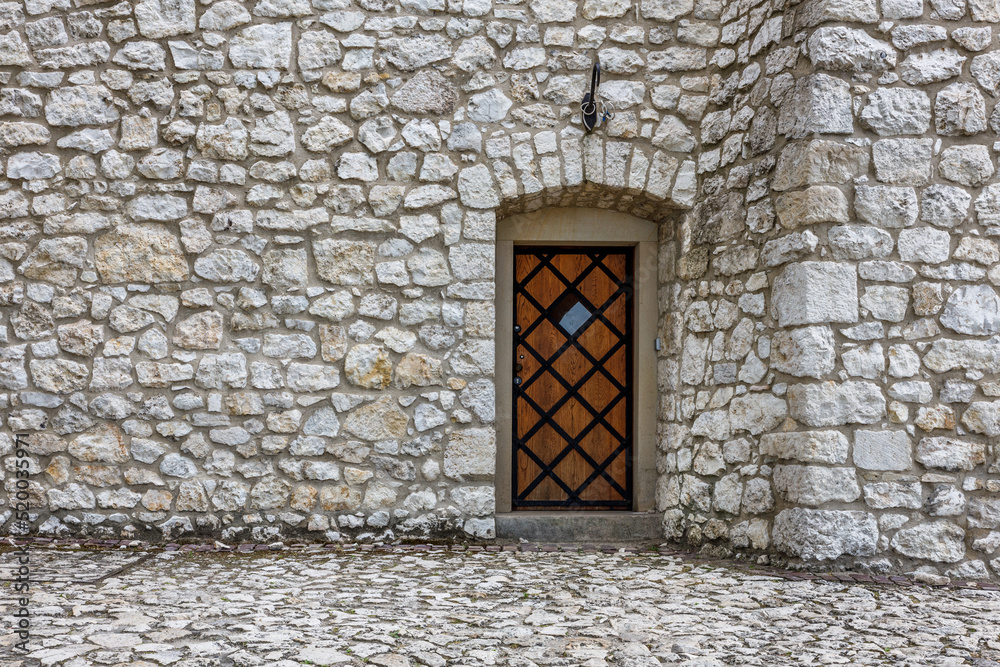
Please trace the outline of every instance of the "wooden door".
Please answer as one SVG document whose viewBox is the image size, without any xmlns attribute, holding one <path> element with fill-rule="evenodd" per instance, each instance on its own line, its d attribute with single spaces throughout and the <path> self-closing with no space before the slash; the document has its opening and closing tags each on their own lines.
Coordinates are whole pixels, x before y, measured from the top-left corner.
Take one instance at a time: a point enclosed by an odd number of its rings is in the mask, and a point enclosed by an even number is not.
<svg viewBox="0 0 1000 667">
<path fill-rule="evenodd" d="M 632 487 L 633 402 L 632 397 L 632 342 L 633 248 L 591 248 L 515 247 L 513 374 L 514 378 L 512 507 L 516 510 L 631 509 Z"/>
</svg>

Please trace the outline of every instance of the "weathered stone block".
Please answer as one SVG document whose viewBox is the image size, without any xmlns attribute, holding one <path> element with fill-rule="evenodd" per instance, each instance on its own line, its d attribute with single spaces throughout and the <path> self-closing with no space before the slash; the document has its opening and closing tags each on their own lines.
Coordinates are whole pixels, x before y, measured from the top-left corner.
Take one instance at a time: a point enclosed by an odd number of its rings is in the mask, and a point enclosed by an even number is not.
<svg viewBox="0 0 1000 667">
<path fill-rule="evenodd" d="M 685 224 L 689 224 L 691 228 L 692 240 L 697 244 L 705 244 L 720 243 L 737 237 L 745 228 L 745 211 L 743 207 L 743 198 L 735 193 L 730 192 L 709 197 L 698 202 L 685 220 Z"/>
<path fill-rule="evenodd" d="M 857 430 L 854 435 L 853 460 L 856 466 L 867 470 L 884 471 L 900 471 L 909 470 L 912 466 L 912 446 L 906 431 L 877 431 Z"/>
<path fill-rule="evenodd" d="M 84 364 L 64 359 L 32 359 L 29 363 L 29 370 L 33 383 L 38 389 L 58 394 L 67 394 L 86 388 L 89 369 Z"/>
<path fill-rule="evenodd" d="M 139 31 L 143 36 L 151 38 L 160 38 L 195 32 L 196 13 L 194 0 L 143 0 L 135 6 L 135 13 Z"/>
<path fill-rule="evenodd" d="M 336 388 L 340 382 L 338 369 L 325 366 L 293 363 L 288 366 L 287 377 L 287 383 L 289 388 L 294 391 L 305 392 L 321 391 Z"/>
<path fill-rule="evenodd" d="M 471 477 L 494 474 L 496 454 L 496 435 L 493 429 L 468 429 L 452 433 L 445 447 L 444 460 L 444 474 L 451 478 L 461 480 Z"/>
<path fill-rule="evenodd" d="M 869 312 L 876 319 L 893 322 L 901 322 L 905 317 L 909 299 L 909 293 L 907 288 L 881 285 L 874 285 L 866 288 L 860 300 L 861 307 Z"/>
<path fill-rule="evenodd" d="M 965 61 L 968 59 L 953 48 L 942 48 L 934 51 L 910 54 L 901 64 L 899 68 L 902 80 L 911 85 L 925 85 L 947 80 L 961 74 Z"/>
<path fill-rule="evenodd" d="M 239 161 L 247 158 L 249 154 L 248 144 L 249 134 L 244 125 L 237 118 L 229 117 L 220 125 L 199 124 L 195 139 L 197 148 L 205 157 L 214 159 Z"/>
<path fill-rule="evenodd" d="M 71 482 L 61 489 L 49 488 L 46 493 L 48 501 L 48 509 L 54 511 L 62 509 L 72 510 L 87 509 L 94 509 L 96 502 L 93 493 L 83 485 Z"/>
<path fill-rule="evenodd" d="M 86 462 L 123 463 L 130 461 L 129 453 L 126 448 L 123 433 L 114 424 L 105 424 L 97 427 L 92 431 L 79 435 L 70 442 L 68 449 L 69 454 L 78 460 Z"/>
<path fill-rule="evenodd" d="M 973 528 L 988 529 L 995 529 L 1000 528 L 1000 499 L 985 497 L 978 497 L 972 499 L 969 503 L 969 526 Z"/>
<path fill-rule="evenodd" d="M 837 27 L 822 27 L 813 32 L 807 41 L 808 55 L 814 67 L 818 69 L 858 72 L 880 72 L 896 66 L 896 52 L 889 44 L 872 38 L 866 31 L 839 26 Z"/>
<path fill-rule="evenodd" d="M 347 416 L 343 423 L 343 430 L 364 440 L 374 441 L 400 438 L 406 435 L 409 418 L 395 403 L 390 397 L 383 397 L 371 403 L 356 409 Z"/>
<path fill-rule="evenodd" d="M 902 261 L 907 262 L 920 262 L 930 264 L 937 264 L 947 261 L 950 256 L 951 235 L 946 231 L 924 227 L 923 228 L 905 229 L 900 232 L 897 242 L 897 249 Z"/>
<path fill-rule="evenodd" d="M 890 234 L 877 228 L 854 225 L 846 225 L 832 228 L 828 230 L 828 241 L 832 248 L 834 258 L 840 260 L 850 260 L 867 259 L 873 257 L 886 257 L 892 253 L 894 242 Z"/>
<path fill-rule="evenodd" d="M 728 411 L 722 410 L 702 412 L 696 419 L 691 428 L 691 434 L 695 436 L 703 436 L 713 440 L 720 441 L 728 439 L 730 435 L 730 431 Z"/>
<path fill-rule="evenodd" d="M 809 142 L 791 142 L 783 148 L 779 157 L 772 182 L 772 190 L 783 191 L 814 184 L 829 183 L 845 183 L 868 171 L 870 159 L 868 151 L 864 148 L 829 140 L 816 140 Z M 928 101 L 928 119 L 930 111 L 930 106 Z"/>
<path fill-rule="evenodd" d="M 944 179 L 970 187 L 978 187 L 987 182 L 993 175 L 995 171 L 989 149 L 985 146 L 977 145 L 968 146 L 953 146 L 946 149 L 942 152 L 938 165 L 938 172 Z"/>
<path fill-rule="evenodd" d="M 820 506 L 832 502 L 852 502 L 858 499 L 861 495 L 854 468 L 790 465 L 780 464 L 774 467 L 773 476 L 774 487 L 780 498 L 786 502 L 798 505 Z"/>
<path fill-rule="evenodd" d="M 834 186 L 816 185 L 801 191 L 789 192 L 776 197 L 775 208 L 780 224 L 787 229 L 796 229 L 801 226 L 826 222 L 846 223 L 849 219 L 847 200 L 842 191 Z"/>
<path fill-rule="evenodd" d="M 936 521 L 900 530 L 892 537 L 891 546 L 896 552 L 906 556 L 940 562 L 958 562 L 964 558 L 966 549 L 964 544 L 965 530 L 948 521 Z"/>
<path fill-rule="evenodd" d="M 195 383 L 204 388 L 222 389 L 227 388 L 241 388 L 246 386 L 247 375 L 246 357 L 239 353 L 218 354 L 205 354 L 201 359 L 195 377 Z M 169 366 L 164 363 L 159 366 Z"/>
<path fill-rule="evenodd" d="M 458 103 L 458 92 L 454 85 L 434 70 L 424 70 L 417 73 L 395 92 L 391 98 L 392 105 L 404 112 L 414 114 L 424 114 L 431 113 L 439 115 L 452 112 Z"/>
<path fill-rule="evenodd" d="M 132 282 L 147 283 L 176 282 L 187 280 L 189 273 L 188 264 L 177 237 L 158 225 L 121 225 L 111 232 L 98 238 L 95 244 L 95 264 L 102 281 L 106 283 Z"/>
<path fill-rule="evenodd" d="M 395 382 L 397 387 L 404 388 L 414 386 L 428 386 L 442 384 L 442 362 L 428 355 L 410 352 L 404 356 L 395 369 Z"/>
<path fill-rule="evenodd" d="M 922 486 L 920 482 L 876 482 L 864 485 L 864 496 L 865 502 L 871 509 L 888 509 L 892 508 L 919 509 L 923 506 L 922 497 Z"/>
<path fill-rule="evenodd" d="M 886 402 L 879 387 L 873 383 L 860 381 L 850 381 L 839 383 L 829 381 L 817 384 L 800 384 L 790 386 L 788 390 L 789 410 L 791 417 L 810 426 L 838 426 L 854 423 L 869 424 L 877 422 L 886 415 Z"/>
<path fill-rule="evenodd" d="M 49 94 L 45 107 L 45 119 L 52 126 L 106 125 L 119 119 L 120 113 L 112 103 L 113 95 L 105 86 L 81 85 L 56 88 Z"/>
<path fill-rule="evenodd" d="M 767 431 L 773 430 L 784 420 L 788 413 L 788 406 L 784 400 L 771 394 L 763 393 L 754 393 L 734 398 L 730 403 L 729 410 L 730 424 L 734 432 L 748 431 L 755 436 Z"/>
<path fill-rule="evenodd" d="M 694 0 L 641 0 L 640 5 L 641 15 L 645 18 L 663 22 L 669 22 L 674 20 L 691 12 L 694 8 Z"/>
<path fill-rule="evenodd" d="M 910 227 L 916 222 L 919 209 L 916 193 L 913 188 L 885 186 L 868 186 L 858 185 L 855 190 L 855 211 L 860 219 L 873 225 L 883 228 L 897 228 Z"/>
<path fill-rule="evenodd" d="M 773 370 L 798 377 L 813 377 L 819 379 L 833 372 L 836 361 L 835 344 L 832 329 L 827 326 L 813 326 L 775 332 L 772 338 L 771 357 L 771 366 Z"/>
<path fill-rule="evenodd" d="M 761 435 L 760 452 L 762 456 L 774 456 L 780 459 L 792 459 L 808 463 L 819 463 L 842 464 L 847 462 L 849 444 L 846 436 L 836 431 L 813 431 L 809 432 L 774 433 Z"/>
<path fill-rule="evenodd" d="M 987 285 L 962 285 L 949 296 L 940 319 L 942 325 L 959 333 L 974 335 L 992 335 L 1000 332 L 1000 298 L 992 288 Z"/>
<path fill-rule="evenodd" d="M 312 247 L 318 273 L 322 279 L 334 284 L 343 285 L 374 285 L 374 267 L 375 243 L 360 241 L 323 240 L 313 242 Z"/>
<path fill-rule="evenodd" d="M 923 134 L 930 128 L 931 114 L 931 105 L 929 96 L 923 91 L 899 88 L 880 88 L 869 95 L 867 105 L 861 110 L 860 119 L 862 125 L 874 131 L 881 136 L 916 135 Z"/>
<path fill-rule="evenodd" d="M 202 278 L 215 282 L 231 283 L 249 281 L 253 281 L 259 272 L 259 267 L 249 254 L 233 248 L 220 248 L 204 256 L 197 258 L 194 263 L 194 272 Z"/>
<path fill-rule="evenodd" d="M 933 144 L 933 139 L 882 139 L 873 144 L 873 158 L 878 181 L 901 185 L 920 185 L 929 181 Z"/>
<path fill-rule="evenodd" d="M 208 311 L 193 315 L 178 322 L 175 327 L 173 341 L 175 345 L 185 349 L 196 349 L 200 350 L 219 349 L 224 333 L 222 315 L 214 311 Z"/>
<path fill-rule="evenodd" d="M 778 132 L 790 139 L 804 138 L 814 133 L 849 134 L 853 132 L 852 99 L 848 82 L 823 74 L 809 74 L 797 80 L 792 90 L 780 109 L 778 124 Z"/>
<path fill-rule="evenodd" d="M 985 461 L 985 444 L 943 437 L 928 437 L 920 440 L 917 447 L 916 460 L 925 466 L 931 468 L 938 468 L 952 471 L 963 470 L 971 470 Z M 981 414 L 975 406 L 992 406 L 987 403 L 976 403 L 966 411 L 966 416 L 975 412 L 976 416 L 970 417 L 969 423 L 979 425 L 975 420 L 980 414 L 984 420 L 996 416 L 989 413 Z"/>
<path fill-rule="evenodd" d="M 874 515 L 858 511 L 829 511 L 794 508 L 781 511 L 775 519 L 772 537 L 775 548 L 784 553 L 807 560 L 828 560 L 837 558 L 843 555 L 862 556 L 874 556 L 879 534 L 877 522 Z"/>
<path fill-rule="evenodd" d="M 386 349 L 378 345 L 357 345 L 348 352 L 345 359 L 345 377 L 351 384 L 370 389 L 382 389 L 388 387 L 392 376 L 392 364 Z"/>
<path fill-rule="evenodd" d="M 254 25 L 243 29 L 232 38 L 229 49 L 229 58 L 235 68 L 289 69 L 292 50 L 292 23 Z"/>
<path fill-rule="evenodd" d="M 830 262 L 803 262 L 787 266 L 775 280 L 772 289 L 771 315 L 778 320 L 780 326 L 829 322 L 854 323 L 858 318 L 857 274 L 853 266 L 837 264 Z"/>
<path fill-rule="evenodd" d="M 1000 339 L 993 338 L 987 341 L 975 340 L 955 340 L 943 339 L 935 341 L 924 358 L 924 364 L 933 371 L 941 373 L 957 368 L 988 373 L 1000 373 Z M 1000 435 L 999 431 L 995 435 Z"/>
</svg>

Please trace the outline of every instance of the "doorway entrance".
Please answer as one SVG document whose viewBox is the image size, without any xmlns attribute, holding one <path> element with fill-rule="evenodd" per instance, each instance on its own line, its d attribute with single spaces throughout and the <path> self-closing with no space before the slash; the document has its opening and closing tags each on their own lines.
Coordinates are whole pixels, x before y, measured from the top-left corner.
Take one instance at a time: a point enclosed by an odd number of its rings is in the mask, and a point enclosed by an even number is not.
<svg viewBox="0 0 1000 667">
<path fill-rule="evenodd" d="M 512 465 L 512 510 L 633 510 L 633 339 L 634 247 L 594 247 L 514 246 Z"/>
<path fill-rule="evenodd" d="M 656 484 L 657 412 L 661 397 L 657 381 L 659 243 L 657 223 L 609 210 L 578 208 L 549 208 L 498 219 L 496 249 L 496 298 L 495 365 L 496 393 L 496 522 L 498 536 L 550 541 L 604 541 L 662 534 L 658 514 L 654 511 Z M 573 439 L 588 455 L 590 462 L 573 445 Z M 538 371 L 552 367 L 560 377 Z M 535 353 L 517 348 L 525 341 Z M 555 354 L 575 336 L 560 356 Z"/>
</svg>

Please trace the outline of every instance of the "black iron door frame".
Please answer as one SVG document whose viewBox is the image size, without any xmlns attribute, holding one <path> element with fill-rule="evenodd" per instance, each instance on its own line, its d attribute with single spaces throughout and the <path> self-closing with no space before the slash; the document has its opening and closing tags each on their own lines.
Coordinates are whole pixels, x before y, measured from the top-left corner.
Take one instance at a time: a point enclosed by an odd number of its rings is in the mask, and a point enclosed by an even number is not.
<svg viewBox="0 0 1000 667">
<path fill-rule="evenodd" d="M 536 358 L 541 367 L 531 378 L 515 378 L 513 388 L 511 470 L 516 472 L 519 453 L 528 456 L 542 470 L 531 483 L 519 489 L 516 473 L 511 475 L 512 509 L 553 508 L 568 509 L 594 507 L 627 511 L 633 509 L 634 397 L 634 315 L 635 259 L 633 246 L 515 246 L 514 256 L 531 254 L 539 258 L 539 264 L 520 282 L 514 274 L 515 321 L 517 299 L 522 296 L 541 314 L 522 330 L 516 321 L 513 330 L 513 350 L 523 349 Z M 552 357 L 545 359 L 526 342 L 532 330 L 546 319 L 568 339 Z M 590 310 L 590 317 L 572 333 L 562 329 L 551 311 L 568 292 Z M 528 291 L 527 285 L 543 269 L 549 269 L 564 286 L 563 294 L 545 309 Z M 549 425 L 567 444 L 556 458 L 545 463 L 528 446 L 528 442 L 542 425 Z M 620 393 L 599 411 L 576 392 L 596 373 L 601 373 Z M 526 391 L 545 372 L 555 378 L 566 389 L 563 397 L 547 410 L 533 402 Z M 574 436 L 570 435 L 556 422 L 555 415 L 572 397 L 592 415 L 591 424 Z M 578 340 L 593 322 L 601 321 L 619 340 L 598 360 Z M 554 469 L 571 452 L 577 452 L 594 470 L 575 490 L 559 478 Z M 581 446 L 581 441 L 599 424 L 620 442 L 613 452 L 602 461 L 596 461 Z M 592 366 L 576 383 L 570 383 L 557 372 L 552 363 L 569 348 L 575 348 Z M 593 271 L 601 271 L 615 283 L 616 290 L 603 304 L 593 304 L 578 287 Z M 572 280 L 566 278 L 550 262 L 559 253 L 587 255 L 591 264 Z M 568 496 L 564 501 L 530 500 L 526 497 L 546 478 L 552 479 Z M 587 487 L 601 477 L 621 496 L 621 500 L 587 500 L 580 497 Z M 625 331 L 620 331 L 604 317 L 604 312 L 621 296 L 625 297 L 627 311 Z M 517 420 L 519 401 L 526 401 L 539 416 L 538 422 L 520 438 Z M 623 347 L 626 361 L 624 382 L 614 377 L 602 365 Z M 607 422 L 606 417 L 621 401 L 625 402 L 625 433 L 620 433 Z M 600 261 L 611 254 L 625 255 L 626 269 L 623 279 L 615 275 Z M 625 459 L 624 483 L 614 479 L 606 468 L 624 453 Z"/>
</svg>

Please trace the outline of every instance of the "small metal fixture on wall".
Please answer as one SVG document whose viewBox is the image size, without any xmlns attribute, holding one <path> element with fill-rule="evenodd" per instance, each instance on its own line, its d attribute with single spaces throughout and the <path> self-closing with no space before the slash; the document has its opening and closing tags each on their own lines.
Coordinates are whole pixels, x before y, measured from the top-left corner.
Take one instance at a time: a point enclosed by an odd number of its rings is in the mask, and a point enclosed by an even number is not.
<svg viewBox="0 0 1000 667">
<path fill-rule="evenodd" d="M 600 62 L 596 61 L 592 70 L 592 78 L 590 91 L 584 95 L 581 105 L 582 121 L 586 131 L 591 132 L 599 122 L 605 122 L 614 118 L 614 109 L 610 103 L 598 99 L 598 92 L 600 85 Z"/>
</svg>

